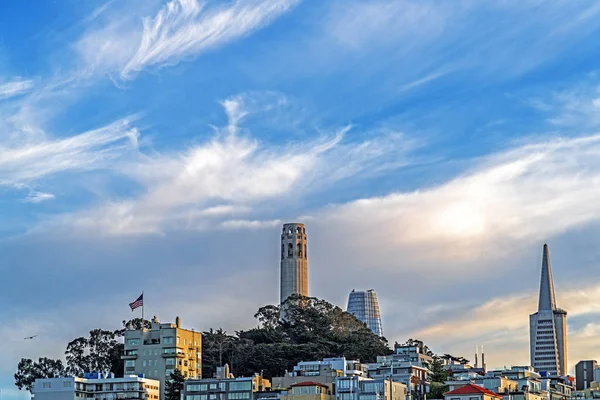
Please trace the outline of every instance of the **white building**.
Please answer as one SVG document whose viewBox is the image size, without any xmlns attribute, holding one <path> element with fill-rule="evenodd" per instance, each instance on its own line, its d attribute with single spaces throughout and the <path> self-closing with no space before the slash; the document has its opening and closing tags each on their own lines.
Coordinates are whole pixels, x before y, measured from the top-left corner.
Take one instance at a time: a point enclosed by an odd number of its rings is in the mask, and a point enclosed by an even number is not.
<svg viewBox="0 0 600 400">
<path fill-rule="evenodd" d="M 538 371 L 545 371 L 554 376 L 563 376 L 567 374 L 567 353 L 566 320 L 567 314 L 564 310 L 557 308 L 556 304 L 548 246 L 545 243 L 543 251 L 542 269 L 540 287 L 538 311 L 530 316 L 530 351 L 531 365 Z"/>
<path fill-rule="evenodd" d="M 32 400 L 77 400 L 81 399 L 92 400 L 158 400 L 160 393 L 160 381 L 140 377 L 135 375 L 130 375 L 120 378 L 114 378 L 112 374 L 107 375 L 90 373 L 85 375 L 85 378 L 73 377 L 67 377 L 36 379 L 32 391 Z"/>
</svg>

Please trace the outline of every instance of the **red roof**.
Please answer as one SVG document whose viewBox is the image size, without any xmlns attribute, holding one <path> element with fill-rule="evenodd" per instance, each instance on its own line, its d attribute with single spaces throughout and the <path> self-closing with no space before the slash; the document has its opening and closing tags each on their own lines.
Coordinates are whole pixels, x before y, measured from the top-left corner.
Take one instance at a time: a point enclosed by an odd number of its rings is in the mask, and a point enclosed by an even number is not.
<svg viewBox="0 0 600 400">
<path fill-rule="evenodd" d="M 329 387 L 326 385 L 321 383 L 309 381 L 305 381 L 307 382 L 301 382 L 290 385 L 292 387 L 315 386 L 326 387 Z"/>
<path fill-rule="evenodd" d="M 477 385 L 469 383 L 457 389 L 448 392 L 443 395 L 458 395 L 479 394 L 484 394 L 496 397 L 502 397 L 502 396 L 489 390 Z"/>
</svg>

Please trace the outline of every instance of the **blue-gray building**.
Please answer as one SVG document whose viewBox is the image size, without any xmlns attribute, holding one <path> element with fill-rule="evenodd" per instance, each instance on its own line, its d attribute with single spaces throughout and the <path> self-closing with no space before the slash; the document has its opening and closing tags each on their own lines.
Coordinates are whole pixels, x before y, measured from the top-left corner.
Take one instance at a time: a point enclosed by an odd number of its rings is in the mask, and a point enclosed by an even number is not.
<svg viewBox="0 0 600 400">
<path fill-rule="evenodd" d="M 366 324 L 373 333 L 379 336 L 383 336 L 383 333 L 381 320 L 379 306 L 375 290 L 371 289 L 366 291 L 360 291 L 352 290 L 349 296 L 347 311 L 355 316 Z"/>
</svg>

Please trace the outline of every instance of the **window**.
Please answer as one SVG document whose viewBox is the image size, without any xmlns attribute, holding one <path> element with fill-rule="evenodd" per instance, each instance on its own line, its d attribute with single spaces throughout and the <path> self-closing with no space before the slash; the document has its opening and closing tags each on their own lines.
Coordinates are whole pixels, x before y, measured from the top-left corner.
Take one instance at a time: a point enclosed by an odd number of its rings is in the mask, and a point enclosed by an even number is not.
<svg viewBox="0 0 600 400">
<path fill-rule="evenodd" d="M 174 344 L 174 337 L 170 336 L 166 337 L 163 338 L 163 343 L 166 344 Z"/>
<path fill-rule="evenodd" d="M 51 382 L 43 382 L 43 388 L 51 388 Z"/>
<path fill-rule="evenodd" d="M 165 362 L 167 366 L 174 366 L 175 364 L 175 359 L 173 358 L 167 358 Z"/>
<path fill-rule="evenodd" d="M 125 361 L 125 365 L 126 369 L 128 367 L 135 367 L 135 360 L 127 360 Z"/>
<path fill-rule="evenodd" d="M 217 389 L 217 384 L 215 383 L 211 383 L 209 387 L 211 389 Z"/>
<path fill-rule="evenodd" d="M 138 338 L 129 338 L 131 339 L 127 339 L 127 345 L 139 345 L 140 343 L 140 339 Z"/>
<path fill-rule="evenodd" d="M 250 381 L 236 382 L 233 381 L 229 383 L 229 390 L 232 391 L 250 391 L 251 389 L 251 383 Z"/>
<path fill-rule="evenodd" d="M 72 382 L 70 381 L 63 381 L 63 387 L 68 388 L 72 387 Z"/>
<path fill-rule="evenodd" d="M 158 356 L 158 349 L 154 349 L 154 355 L 157 356 Z"/>
<path fill-rule="evenodd" d="M 147 365 L 147 361 L 145 360 L 143 360 L 143 367 L 146 367 Z"/>
<path fill-rule="evenodd" d="M 248 392 L 232 392 L 228 393 L 228 400 L 240 400 L 249 399 L 250 397 L 250 393 Z"/>
<path fill-rule="evenodd" d="M 176 341 L 177 344 L 180 344 L 180 338 L 181 337 L 177 336 Z"/>
<path fill-rule="evenodd" d="M 170 369 L 166 369 L 165 373 L 168 379 L 169 377 L 170 379 L 170 375 L 174 372 L 174 369 L 168 368 Z"/>
<path fill-rule="evenodd" d="M 226 391 L 226 383 L 224 382 L 220 382 L 219 385 L 219 390 L 222 391 Z"/>
<path fill-rule="evenodd" d="M 477 396 L 473 397 L 470 397 L 469 400 L 479 400 L 479 397 Z"/>
</svg>

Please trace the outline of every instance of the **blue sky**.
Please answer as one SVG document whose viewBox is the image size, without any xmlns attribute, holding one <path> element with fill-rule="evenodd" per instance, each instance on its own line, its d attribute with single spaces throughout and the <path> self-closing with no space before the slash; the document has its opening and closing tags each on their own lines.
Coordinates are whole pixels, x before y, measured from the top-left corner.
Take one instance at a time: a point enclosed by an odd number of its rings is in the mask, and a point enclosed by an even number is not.
<svg viewBox="0 0 600 400">
<path fill-rule="evenodd" d="M 59 1 L 33 5 L 6 0 L 0 6 L 0 317 L 0 382 L 4 399 L 24 397 L 13 390 L 12 375 L 20 357 L 60 356 L 69 340 L 97 327 L 114 328 L 131 315 L 126 305 L 145 290 L 148 313 L 169 321 L 180 315 L 185 326 L 203 330 L 222 326 L 230 331 L 254 325 L 252 315 L 259 306 L 278 301 L 278 238 L 282 222 L 304 221 L 309 236 L 310 294 L 344 306 L 350 289 L 376 288 L 382 305 L 384 332 L 391 342 L 419 336 L 436 351 L 469 355 L 483 343 L 490 366 L 528 363 L 527 315 L 534 311 L 543 242 L 550 243 L 558 303 L 569 312 L 569 365 L 583 358 L 600 358 L 598 224 L 600 217 L 600 139 L 599 4 L 531 1 L 312 1 L 289 0 L 191 1 Z M 22 337 L 38 334 L 37 341 L 22 341 Z"/>
</svg>

